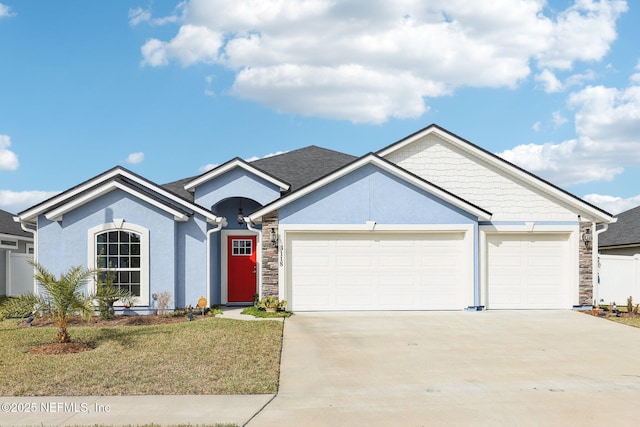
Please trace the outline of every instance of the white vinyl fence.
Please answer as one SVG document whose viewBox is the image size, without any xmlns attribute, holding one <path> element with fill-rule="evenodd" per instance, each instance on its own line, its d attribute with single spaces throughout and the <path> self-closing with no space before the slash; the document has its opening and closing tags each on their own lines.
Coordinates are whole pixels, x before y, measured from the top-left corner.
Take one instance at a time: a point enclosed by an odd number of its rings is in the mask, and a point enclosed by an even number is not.
<svg viewBox="0 0 640 427">
<path fill-rule="evenodd" d="M 33 259 L 33 255 L 21 253 L 11 253 L 7 255 L 7 287 L 6 292 L 8 296 L 16 296 L 30 292 L 34 293 L 34 268 L 28 261 Z"/>
<path fill-rule="evenodd" d="M 599 263 L 600 267 L 599 272 L 598 299 L 600 303 L 609 304 L 614 302 L 619 306 L 625 305 L 629 296 L 633 297 L 634 304 L 640 303 L 640 255 L 629 256 L 617 255 L 599 255 Z"/>
</svg>

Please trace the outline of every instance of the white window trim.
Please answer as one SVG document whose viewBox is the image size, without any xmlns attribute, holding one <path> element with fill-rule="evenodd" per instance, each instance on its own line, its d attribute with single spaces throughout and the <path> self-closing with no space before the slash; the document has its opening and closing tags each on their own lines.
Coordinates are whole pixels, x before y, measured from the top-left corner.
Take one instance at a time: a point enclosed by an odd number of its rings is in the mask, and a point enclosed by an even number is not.
<svg viewBox="0 0 640 427">
<path fill-rule="evenodd" d="M 136 306 L 142 306 L 146 307 L 150 305 L 149 298 L 150 289 L 149 288 L 149 230 L 143 227 L 121 221 L 112 221 L 114 222 L 99 225 L 89 229 L 87 239 L 87 264 L 90 269 L 97 269 L 96 236 L 106 231 L 128 231 L 136 233 L 140 235 L 140 249 L 141 263 L 140 270 L 141 274 L 140 281 L 140 296 L 135 298 L 134 302 Z M 96 287 L 96 283 L 94 279 L 90 279 L 90 287 L 95 293 Z M 115 305 L 122 305 L 119 302 Z"/>
</svg>

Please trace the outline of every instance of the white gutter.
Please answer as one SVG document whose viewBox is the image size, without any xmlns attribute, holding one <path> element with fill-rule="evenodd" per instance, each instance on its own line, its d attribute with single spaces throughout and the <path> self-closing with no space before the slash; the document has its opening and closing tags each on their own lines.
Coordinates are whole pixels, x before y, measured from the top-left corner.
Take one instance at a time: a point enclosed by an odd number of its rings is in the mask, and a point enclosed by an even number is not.
<svg viewBox="0 0 640 427">
<path fill-rule="evenodd" d="M 255 224 L 251 221 L 249 217 L 244 217 L 243 219 L 246 225 L 248 230 L 256 233 L 256 247 L 261 249 L 257 251 L 256 267 L 256 271 L 258 286 L 258 294 L 260 298 L 262 295 L 262 277 L 261 273 L 262 257 L 262 230 L 254 228 Z"/>
<path fill-rule="evenodd" d="M 217 217 L 215 221 L 217 223 L 216 227 L 212 229 L 207 231 L 206 236 L 206 272 L 207 300 L 209 305 L 211 305 L 211 246 L 211 235 L 219 231 L 228 224 L 226 218 L 222 217 Z"/>
</svg>

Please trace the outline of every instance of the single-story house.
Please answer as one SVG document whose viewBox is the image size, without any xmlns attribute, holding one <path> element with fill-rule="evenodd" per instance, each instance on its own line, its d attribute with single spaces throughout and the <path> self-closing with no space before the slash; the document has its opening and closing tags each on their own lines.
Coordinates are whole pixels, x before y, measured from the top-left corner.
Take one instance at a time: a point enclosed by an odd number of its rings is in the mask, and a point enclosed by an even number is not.
<svg viewBox="0 0 640 427">
<path fill-rule="evenodd" d="M 212 304 L 247 304 L 257 297 L 273 295 L 287 302 L 292 311 L 343 310 L 565 309 L 592 304 L 597 241 L 596 226 L 611 222 L 612 215 L 438 126 L 433 124 L 376 152 L 357 157 L 313 146 L 250 162 L 236 158 L 198 176 L 160 185 L 118 166 L 18 214 L 17 221 L 37 228 L 37 261 L 57 273 L 79 264 L 113 270 L 117 285 L 137 294 L 136 311 L 145 313 L 154 309 L 154 294 L 169 291 L 176 307 L 194 305 L 203 296 Z"/>
<path fill-rule="evenodd" d="M 599 252 L 606 255 L 631 255 L 640 254 L 640 205 L 615 216 L 616 221 L 610 224 L 607 230 L 600 235 L 598 246 Z"/>
<path fill-rule="evenodd" d="M 33 291 L 34 285 L 33 270 L 28 260 L 33 257 L 34 249 L 34 237 L 33 232 L 25 231 L 20 224 L 14 221 L 14 215 L 4 210 L 0 209 L 0 296 L 14 296 Z"/>
</svg>

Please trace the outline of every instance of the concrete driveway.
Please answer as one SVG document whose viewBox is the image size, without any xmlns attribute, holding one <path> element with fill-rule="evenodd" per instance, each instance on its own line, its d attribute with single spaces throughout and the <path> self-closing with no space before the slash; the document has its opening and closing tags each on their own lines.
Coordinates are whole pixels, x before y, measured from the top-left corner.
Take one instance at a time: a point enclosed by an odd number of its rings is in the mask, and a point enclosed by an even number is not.
<svg viewBox="0 0 640 427">
<path fill-rule="evenodd" d="M 625 424 L 635 422 L 640 411 L 640 330 L 571 311 L 489 311 L 473 312 L 301 313 L 286 320 L 279 394 L 247 425 L 254 426 L 407 426 L 459 425 L 526 426 L 552 425 L 557 426 Z"/>
</svg>

